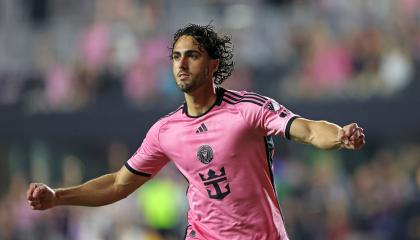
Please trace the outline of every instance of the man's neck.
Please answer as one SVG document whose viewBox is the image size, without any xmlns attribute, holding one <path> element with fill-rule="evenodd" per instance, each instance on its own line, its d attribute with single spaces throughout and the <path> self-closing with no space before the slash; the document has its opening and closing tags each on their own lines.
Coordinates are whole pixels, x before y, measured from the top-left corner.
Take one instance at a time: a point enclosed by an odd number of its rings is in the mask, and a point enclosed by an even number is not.
<svg viewBox="0 0 420 240">
<path fill-rule="evenodd" d="M 187 105 L 188 111 L 188 115 L 193 116 L 199 116 L 205 113 L 212 107 L 215 102 L 217 97 L 216 94 L 215 90 L 212 85 L 211 87 L 207 86 L 203 86 L 203 87 L 198 89 L 192 93 L 185 93 L 185 100 Z"/>
</svg>

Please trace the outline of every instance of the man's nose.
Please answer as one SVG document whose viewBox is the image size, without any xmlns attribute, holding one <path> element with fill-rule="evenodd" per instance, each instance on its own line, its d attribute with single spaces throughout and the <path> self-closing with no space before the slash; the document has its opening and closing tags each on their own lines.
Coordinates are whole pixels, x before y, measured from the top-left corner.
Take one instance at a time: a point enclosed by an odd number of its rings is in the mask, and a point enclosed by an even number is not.
<svg viewBox="0 0 420 240">
<path fill-rule="evenodd" d="M 183 69 L 188 69 L 188 58 L 185 56 L 184 55 L 181 59 L 180 64 L 180 68 Z"/>
</svg>

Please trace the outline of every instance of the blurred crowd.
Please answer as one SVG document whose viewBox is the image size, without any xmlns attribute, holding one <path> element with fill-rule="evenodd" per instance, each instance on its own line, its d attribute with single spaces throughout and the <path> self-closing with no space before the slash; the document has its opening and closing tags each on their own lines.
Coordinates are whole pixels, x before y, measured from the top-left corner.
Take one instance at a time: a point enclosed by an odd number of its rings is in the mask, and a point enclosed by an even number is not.
<svg viewBox="0 0 420 240">
<path fill-rule="evenodd" d="M 224 87 L 256 91 L 280 101 L 298 102 L 329 101 L 347 99 L 352 101 L 409 97 L 418 98 L 420 90 L 420 0 L 414 0 L 232 0 L 178 1 L 162 0 L 23 0 L 0 0 L 0 114 L 8 114 L 3 109 L 16 109 L 32 116 L 47 113 L 78 113 L 98 102 L 117 102 L 116 106 L 127 106 L 152 112 L 162 107 L 162 103 L 172 107 L 182 103 L 182 96 L 173 82 L 169 51 L 174 31 L 189 23 L 205 24 L 212 23 L 218 31 L 232 36 L 235 50 L 235 71 Z M 26 205 L 25 194 L 29 181 L 46 182 L 54 187 L 75 185 L 108 172 L 118 170 L 135 150 L 137 143 L 97 141 L 73 142 L 36 138 L 10 140 L 0 136 L 0 240 L 44 239 L 120 240 L 143 239 L 160 240 L 181 239 L 185 232 L 187 204 L 185 193 L 187 183 L 171 163 L 155 178 L 122 202 L 100 208 L 65 207 L 35 213 Z M 368 145 L 360 152 L 335 151 L 322 152 L 307 146 L 283 142 L 278 148 L 274 171 L 277 189 L 290 239 L 370 239 L 420 239 L 420 138 L 400 143 L 396 140 L 387 145 L 379 139 L 368 139 Z"/>
<path fill-rule="evenodd" d="M 178 173 L 173 165 L 169 165 L 143 187 L 122 201 L 100 208 L 76 207 L 61 207 L 42 212 L 31 210 L 27 203 L 26 196 L 26 191 L 30 181 L 44 182 L 55 187 L 65 187 L 77 185 L 103 174 L 116 171 L 121 168 L 131 153 L 127 145 L 115 142 L 108 145 L 64 144 L 40 141 L 24 144 L 15 143 L 9 144 L 3 144 L 0 154 L 1 163 L 0 206 L 0 240 L 52 240 L 69 239 L 92 240 L 119 239 L 123 240 L 138 239 L 152 240 L 181 239 L 185 228 L 187 203 L 185 193 L 187 184 L 184 178 Z"/>
<path fill-rule="evenodd" d="M 276 187 L 290 239 L 371 240 L 420 239 L 420 144 L 402 144 L 398 146 L 384 146 L 377 148 L 368 147 L 362 152 L 333 151 L 320 151 L 310 147 L 291 143 L 281 145 L 278 157 L 274 163 L 274 171 Z M 30 210 L 26 202 L 25 192 L 29 181 L 34 179 L 56 186 L 71 186 L 105 173 L 117 170 L 122 166 L 130 153 L 128 146 L 122 143 L 95 146 L 79 144 L 63 147 L 60 143 L 34 142 L 30 144 L 15 144 L 3 145 L 1 153 L 1 179 L 7 186 L 2 185 L 0 199 L 0 239 L 10 240 L 49 239 L 99 240 L 114 239 L 126 240 L 139 239 L 163 240 L 182 239 L 186 225 L 186 212 L 188 208 L 185 192 L 188 184 L 172 164 L 168 165 L 153 179 L 126 199 L 114 204 L 99 208 L 77 207 L 62 207 L 42 212 Z"/>
<path fill-rule="evenodd" d="M 342 239 L 346 240 L 395 239 L 420 239 L 420 144 L 412 145 L 390 146 L 376 148 L 373 152 L 371 148 L 358 153 L 350 152 L 322 152 L 311 149 L 307 149 L 301 156 L 294 156 L 286 161 L 280 162 L 276 172 L 278 193 L 280 194 L 280 202 L 285 212 L 286 226 L 293 239 Z"/>
<path fill-rule="evenodd" d="M 101 97 L 112 97 L 126 104 L 142 107 L 151 106 L 156 99 L 180 100 L 181 96 L 174 86 L 171 71 L 171 64 L 168 57 L 173 33 L 187 23 L 214 24 L 218 31 L 232 36 L 235 50 L 236 71 L 226 83 L 226 87 L 261 91 L 274 98 L 297 100 L 311 100 L 345 98 L 361 99 L 409 94 L 414 95 L 419 90 L 420 48 L 420 3 L 416 0 L 324 0 L 310 1 L 302 0 L 236 1 L 213 0 L 201 1 L 159 1 L 111 0 L 70 1 L 30 0 L 24 1 L 2 0 L 0 4 L 0 105 L 22 104 L 29 112 L 76 111 L 96 101 Z"/>
</svg>

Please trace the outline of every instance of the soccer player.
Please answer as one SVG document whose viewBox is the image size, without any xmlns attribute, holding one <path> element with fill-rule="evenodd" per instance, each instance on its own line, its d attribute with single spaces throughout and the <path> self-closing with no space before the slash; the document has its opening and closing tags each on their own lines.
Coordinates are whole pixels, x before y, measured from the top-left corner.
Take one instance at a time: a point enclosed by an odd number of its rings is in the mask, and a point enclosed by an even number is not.
<svg viewBox="0 0 420 240">
<path fill-rule="evenodd" d="M 118 172 L 105 175 L 75 187 L 52 189 L 43 183 L 31 183 L 27 192 L 27 198 L 32 209 L 42 210 L 62 205 L 101 206 L 123 199 L 155 175 L 168 161 L 172 161 L 189 182 L 187 196 L 189 204 L 188 221 L 185 239 L 288 239 L 273 183 L 272 163 L 273 145 L 272 136 L 276 135 L 324 149 L 360 149 L 365 143 L 363 129 L 354 123 L 341 127 L 330 122 L 309 120 L 296 115 L 271 98 L 250 92 L 228 90 L 218 86 L 229 77 L 233 70 L 232 51 L 230 38 L 218 35 L 210 25 L 202 26 L 191 24 L 175 33 L 170 55 L 172 60 L 174 77 L 179 88 L 185 95 L 185 103 L 173 112 L 157 121 L 149 130 L 143 142 L 137 151 Z"/>
</svg>

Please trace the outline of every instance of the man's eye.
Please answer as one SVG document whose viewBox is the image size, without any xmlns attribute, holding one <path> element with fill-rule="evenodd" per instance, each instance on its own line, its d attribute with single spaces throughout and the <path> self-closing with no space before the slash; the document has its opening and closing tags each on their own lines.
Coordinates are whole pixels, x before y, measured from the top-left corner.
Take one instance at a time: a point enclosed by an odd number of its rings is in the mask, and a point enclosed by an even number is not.
<svg viewBox="0 0 420 240">
<path fill-rule="evenodd" d="M 198 59 L 199 55 L 198 57 L 198 54 L 191 54 L 190 57 L 195 60 Z"/>
<path fill-rule="evenodd" d="M 172 58 L 174 60 L 178 60 L 179 59 L 179 55 L 173 55 Z"/>
</svg>

